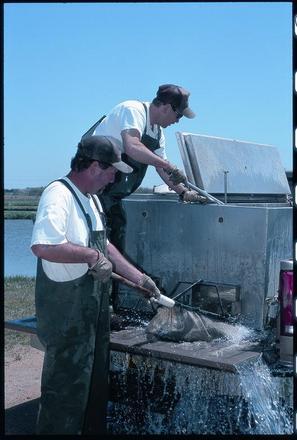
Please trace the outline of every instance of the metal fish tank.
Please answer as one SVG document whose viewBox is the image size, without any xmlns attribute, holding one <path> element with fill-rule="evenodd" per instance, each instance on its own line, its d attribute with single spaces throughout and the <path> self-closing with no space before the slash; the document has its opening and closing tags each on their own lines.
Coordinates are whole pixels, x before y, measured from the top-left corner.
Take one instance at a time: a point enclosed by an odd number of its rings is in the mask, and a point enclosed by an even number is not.
<svg viewBox="0 0 297 440">
<path fill-rule="evenodd" d="M 164 185 L 156 188 L 153 194 L 134 194 L 123 201 L 127 217 L 126 256 L 154 278 L 161 292 L 211 317 L 231 323 L 235 331 L 226 337 L 209 342 L 202 341 L 190 342 L 148 341 L 144 326 L 130 327 L 112 333 L 111 373 L 110 432 L 132 434 L 293 434 L 293 356 L 281 363 L 280 353 L 284 353 L 283 338 L 291 335 L 278 334 L 279 307 L 272 308 L 278 301 L 281 261 L 292 258 L 292 205 L 289 185 L 276 147 L 188 133 L 177 133 L 178 144 L 189 181 L 221 200 L 225 205 L 183 203 Z M 126 286 L 121 286 L 116 299 L 115 312 L 137 312 L 148 317 L 151 311 L 147 302 Z"/>
</svg>

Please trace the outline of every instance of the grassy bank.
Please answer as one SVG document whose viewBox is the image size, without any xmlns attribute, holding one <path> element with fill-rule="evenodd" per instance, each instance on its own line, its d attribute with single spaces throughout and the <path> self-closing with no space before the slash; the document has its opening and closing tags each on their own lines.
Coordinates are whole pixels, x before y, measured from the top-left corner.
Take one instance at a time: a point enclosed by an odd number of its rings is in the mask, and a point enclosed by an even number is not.
<svg viewBox="0 0 297 440">
<path fill-rule="evenodd" d="M 20 194 L 11 194 L 6 192 L 4 198 L 4 219 L 35 219 L 36 212 L 40 196 L 35 194 L 34 195 Z"/>
<path fill-rule="evenodd" d="M 35 315 L 34 295 L 35 283 L 35 278 L 17 276 L 15 277 L 5 277 L 4 282 L 4 314 L 5 320 L 15 319 Z M 30 343 L 30 336 L 22 333 L 6 329 L 5 330 L 5 349 L 11 349 L 14 345 L 19 344 L 26 345 Z"/>
<path fill-rule="evenodd" d="M 4 191 L 4 219 L 14 220 L 17 219 L 28 219 L 35 220 L 36 214 L 37 209 L 41 194 L 44 188 L 42 187 L 35 188 L 28 188 L 23 190 L 19 189 L 7 190 Z M 136 191 L 138 193 L 151 193 L 153 192 L 152 188 L 139 187 Z"/>
<path fill-rule="evenodd" d="M 4 213 L 4 219 L 7 220 L 35 220 L 36 215 L 36 211 L 15 211 L 5 210 Z"/>
</svg>

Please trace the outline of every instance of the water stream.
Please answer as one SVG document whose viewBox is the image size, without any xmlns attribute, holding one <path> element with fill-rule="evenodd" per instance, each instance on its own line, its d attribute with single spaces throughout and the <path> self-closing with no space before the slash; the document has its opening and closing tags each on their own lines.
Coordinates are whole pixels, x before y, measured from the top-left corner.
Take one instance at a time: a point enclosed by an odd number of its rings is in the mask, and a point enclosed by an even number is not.
<svg viewBox="0 0 297 440">
<path fill-rule="evenodd" d="M 251 422 L 248 433 L 255 434 L 293 434 L 293 421 L 289 414 L 290 410 L 285 403 L 284 397 L 282 394 L 280 384 L 276 384 L 276 379 L 272 376 L 268 367 L 259 356 L 259 359 L 251 364 L 245 363 L 237 367 L 241 382 L 242 392 L 249 406 L 249 419 Z"/>
</svg>

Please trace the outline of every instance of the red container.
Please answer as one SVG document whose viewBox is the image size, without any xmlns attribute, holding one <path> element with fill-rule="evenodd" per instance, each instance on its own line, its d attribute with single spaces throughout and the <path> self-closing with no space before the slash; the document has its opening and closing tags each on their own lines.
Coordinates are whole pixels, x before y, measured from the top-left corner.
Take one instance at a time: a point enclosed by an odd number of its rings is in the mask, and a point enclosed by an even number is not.
<svg viewBox="0 0 297 440">
<path fill-rule="evenodd" d="M 293 260 L 282 260 L 280 263 L 279 293 L 280 311 L 280 336 L 289 336 L 293 335 Z"/>
</svg>

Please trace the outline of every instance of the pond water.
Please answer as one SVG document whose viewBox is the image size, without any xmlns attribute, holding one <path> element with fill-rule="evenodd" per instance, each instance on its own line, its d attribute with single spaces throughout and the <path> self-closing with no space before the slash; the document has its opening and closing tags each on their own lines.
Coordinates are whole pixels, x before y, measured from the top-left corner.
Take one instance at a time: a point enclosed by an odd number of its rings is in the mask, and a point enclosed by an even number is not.
<svg viewBox="0 0 297 440">
<path fill-rule="evenodd" d="M 33 224 L 32 220 L 4 220 L 4 276 L 14 276 L 18 275 L 34 277 L 36 274 L 36 269 L 37 259 L 31 251 L 30 246 Z"/>
</svg>

